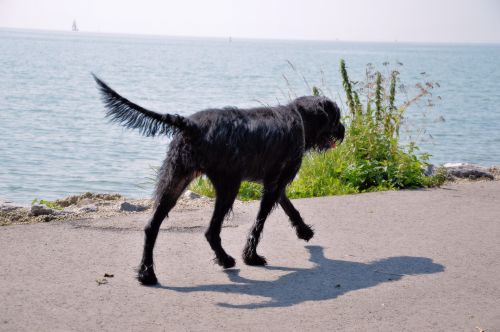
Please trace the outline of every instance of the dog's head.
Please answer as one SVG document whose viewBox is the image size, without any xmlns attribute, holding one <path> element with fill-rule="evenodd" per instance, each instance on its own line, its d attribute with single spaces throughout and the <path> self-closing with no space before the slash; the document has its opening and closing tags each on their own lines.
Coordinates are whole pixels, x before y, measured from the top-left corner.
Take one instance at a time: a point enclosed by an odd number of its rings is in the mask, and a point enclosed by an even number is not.
<svg viewBox="0 0 500 332">
<path fill-rule="evenodd" d="M 305 135 L 305 150 L 315 149 L 324 151 L 342 142 L 344 138 L 345 129 L 343 125 L 340 121 L 341 116 L 340 111 L 336 103 L 323 96 L 306 96 L 295 99 L 292 103 L 300 114 L 303 120 Z"/>
</svg>

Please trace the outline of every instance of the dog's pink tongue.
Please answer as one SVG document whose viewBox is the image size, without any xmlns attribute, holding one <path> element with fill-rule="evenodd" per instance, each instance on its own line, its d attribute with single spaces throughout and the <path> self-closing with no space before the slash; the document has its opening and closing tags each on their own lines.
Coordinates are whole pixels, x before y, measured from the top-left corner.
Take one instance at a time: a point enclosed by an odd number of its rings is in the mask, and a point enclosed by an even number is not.
<svg viewBox="0 0 500 332">
<path fill-rule="evenodd" d="M 336 143 L 334 142 L 331 143 L 331 148 L 334 149 L 336 148 Z"/>
</svg>

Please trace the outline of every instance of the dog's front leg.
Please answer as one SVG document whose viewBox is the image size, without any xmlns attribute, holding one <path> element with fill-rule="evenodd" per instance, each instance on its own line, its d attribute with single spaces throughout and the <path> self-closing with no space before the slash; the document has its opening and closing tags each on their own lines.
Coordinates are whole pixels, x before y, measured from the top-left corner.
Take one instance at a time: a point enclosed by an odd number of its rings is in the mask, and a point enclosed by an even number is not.
<svg viewBox="0 0 500 332">
<path fill-rule="evenodd" d="M 302 240 L 309 241 L 313 237 L 314 233 L 312 229 L 309 225 L 305 224 L 299 212 L 293 205 L 284 192 L 281 197 L 279 202 L 281 206 L 290 219 L 291 224 L 295 229 L 297 235 L 299 239 L 304 239 Z"/>
<path fill-rule="evenodd" d="M 259 266 L 266 265 L 267 263 L 265 258 L 257 254 L 257 246 L 266 220 L 268 216 L 277 202 L 284 188 L 269 190 L 264 185 L 264 192 L 262 197 L 259 211 L 255 222 L 248 237 L 243 253 L 243 257 L 245 264 Z"/>
</svg>

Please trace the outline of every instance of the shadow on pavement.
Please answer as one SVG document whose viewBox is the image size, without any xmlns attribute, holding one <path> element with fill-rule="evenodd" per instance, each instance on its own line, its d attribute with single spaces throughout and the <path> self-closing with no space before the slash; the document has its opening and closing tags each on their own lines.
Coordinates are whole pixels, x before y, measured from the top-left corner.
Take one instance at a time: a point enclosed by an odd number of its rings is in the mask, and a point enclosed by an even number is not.
<svg viewBox="0 0 500 332">
<path fill-rule="evenodd" d="M 232 284 L 223 284 L 201 285 L 190 287 L 181 287 L 159 286 L 161 288 L 181 292 L 215 292 L 241 294 L 270 298 L 268 301 L 255 303 L 241 304 L 218 303 L 220 307 L 250 309 L 272 307 L 283 307 L 292 306 L 307 301 L 316 301 L 333 299 L 348 292 L 373 287 L 385 282 L 392 282 L 402 279 L 403 276 L 444 272 L 444 266 L 433 262 L 431 258 L 403 256 L 386 258 L 368 263 L 362 263 L 329 259 L 324 256 L 324 249 L 320 246 L 306 246 L 310 254 L 310 261 L 316 265 L 311 268 L 290 268 L 269 266 L 265 269 L 274 270 L 290 271 L 291 272 L 272 281 L 251 280 L 240 276 L 238 269 L 224 271 L 227 275 Z"/>
</svg>

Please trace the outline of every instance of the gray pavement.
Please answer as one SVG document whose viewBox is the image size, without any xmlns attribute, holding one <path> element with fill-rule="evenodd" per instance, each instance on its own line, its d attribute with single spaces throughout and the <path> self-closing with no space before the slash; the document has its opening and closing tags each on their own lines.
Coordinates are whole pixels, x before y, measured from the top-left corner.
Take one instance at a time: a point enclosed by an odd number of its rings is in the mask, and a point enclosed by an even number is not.
<svg viewBox="0 0 500 332">
<path fill-rule="evenodd" d="M 268 260 L 270 266 L 262 268 L 245 266 L 240 257 L 247 232 L 257 211 L 258 203 L 238 204 L 222 232 L 223 245 L 237 260 L 236 268 L 225 271 L 212 262 L 213 255 L 203 236 L 212 209 L 175 210 L 162 226 L 155 253 L 157 275 L 161 284 L 156 287 L 141 287 L 134 278 L 134 269 L 139 263 L 143 238 L 142 228 L 149 214 L 141 213 L 118 218 L 0 227 L 0 331 L 235 331 L 481 331 L 500 331 L 500 181 L 446 186 L 440 189 L 389 192 L 295 200 L 295 204 L 307 222 L 314 226 L 316 235 L 308 244 L 297 239 L 281 209 L 276 209 L 267 222 L 259 250 Z M 105 273 L 114 274 L 105 284 L 98 284 Z"/>
</svg>

